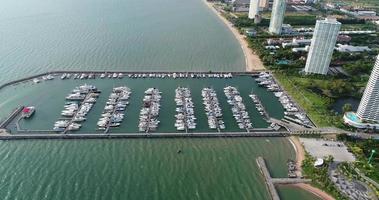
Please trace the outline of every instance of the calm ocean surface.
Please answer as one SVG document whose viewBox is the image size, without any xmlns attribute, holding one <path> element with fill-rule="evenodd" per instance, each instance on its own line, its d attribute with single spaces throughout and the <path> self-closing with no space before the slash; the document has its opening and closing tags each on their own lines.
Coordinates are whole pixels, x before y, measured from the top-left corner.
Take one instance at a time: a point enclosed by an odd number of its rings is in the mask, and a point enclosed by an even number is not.
<svg viewBox="0 0 379 200">
<path fill-rule="evenodd" d="M 285 138 L 241 138 L 239 139 L 184 139 L 82 140 L 62 141 L 58 140 L 0 141 L 0 197 L 5 200 L 70 200 L 74 199 L 87 200 L 118 200 L 125 199 L 168 200 L 191 199 L 211 200 L 215 199 L 236 200 L 246 199 L 263 200 L 270 199 L 255 161 L 256 156 L 263 155 L 267 160 L 271 173 L 276 177 L 286 176 L 286 160 L 294 157 L 294 150 Z M 0 8 L 0 77 L 0 84 L 18 78 L 51 70 L 95 69 L 147 70 L 203 71 L 204 69 L 218 71 L 243 71 L 245 63 L 242 51 L 234 37 L 217 17 L 199 0 L 33 0 L 2 0 Z M 294 188 L 278 188 L 283 199 L 318 199 L 310 194 Z M 24 88 L 24 93 L 12 95 L 0 93 L 2 101 L 0 107 L 30 93 Z M 40 98 L 54 98 L 41 91 Z M 182 154 L 176 154 L 178 149 L 183 150 Z M 5 113 L 3 108 L 1 115 Z"/>
<path fill-rule="evenodd" d="M 85 70 L 98 69 L 145 70 L 167 70 L 196 71 L 200 70 L 235 71 L 243 71 L 245 66 L 243 53 L 237 41 L 230 32 L 205 5 L 201 0 L 185 1 L 181 0 L 86 0 L 2 0 L 0 11 L 0 73 L 8 76 L 0 76 L 0 82 L 7 81 L 27 75 L 59 69 L 81 69 Z"/>
</svg>

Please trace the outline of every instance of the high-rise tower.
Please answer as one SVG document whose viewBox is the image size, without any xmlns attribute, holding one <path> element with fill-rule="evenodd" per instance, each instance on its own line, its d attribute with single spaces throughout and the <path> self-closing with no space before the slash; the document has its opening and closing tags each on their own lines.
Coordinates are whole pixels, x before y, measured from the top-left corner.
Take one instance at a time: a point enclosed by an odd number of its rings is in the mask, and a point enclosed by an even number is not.
<svg viewBox="0 0 379 200">
<path fill-rule="evenodd" d="M 268 0 L 260 0 L 259 5 L 260 9 L 264 10 L 268 9 L 269 5 L 269 4 Z"/>
<path fill-rule="evenodd" d="M 273 5 L 271 17 L 270 21 L 269 32 L 271 33 L 280 35 L 281 33 L 282 26 L 285 12 L 286 6 L 286 0 L 274 0 Z"/>
<path fill-rule="evenodd" d="M 257 15 L 259 14 L 259 8 L 260 0 L 250 0 L 249 12 L 248 17 L 250 19 L 254 19 L 256 16 Z"/>
<path fill-rule="evenodd" d="M 379 56 L 378 54 L 376 61 L 365 90 L 359 106 L 357 112 L 357 116 L 362 119 L 360 120 L 368 121 L 372 121 L 378 123 L 379 121 Z"/>
<path fill-rule="evenodd" d="M 336 19 L 326 19 L 324 20 L 317 20 L 311 44 L 306 63 L 305 70 L 306 73 L 327 74 L 336 42 L 339 32 L 341 25 Z"/>
</svg>

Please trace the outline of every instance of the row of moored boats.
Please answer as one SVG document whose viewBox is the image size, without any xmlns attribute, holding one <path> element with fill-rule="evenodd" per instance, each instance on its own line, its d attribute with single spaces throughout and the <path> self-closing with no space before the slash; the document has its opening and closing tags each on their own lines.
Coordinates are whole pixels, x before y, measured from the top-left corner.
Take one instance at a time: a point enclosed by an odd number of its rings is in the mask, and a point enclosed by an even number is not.
<svg viewBox="0 0 379 200">
<path fill-rule="evenodd" d="M 228 86 L 224 88 L 224 92 L 227 98 L 227 102 L 232 106 L 232 112 L 235 119 L 238 124 L 239 129 L 244 129 L 248 130 L 252 128 L 253 128 L 250 118 L 239 92 L 236 88 L 231 86 Z"/>
<path fill-rule="evenodd" d="M 120 126 L 125 116 L 125 112 L 126 108 L 129 103 L 129 99 L 131 94 L 131 89 L 125 86 L 121 86 L 123 87 L 117 87 L 113 88 L 112 93 L 110 94 L 103 111 L 100 118 L 97 123 L 98 129 L 101 130 L 106 130 L 106 131 L 111 127 L 116 127 Z"/>
<path fill-rule="evenodd" d="M 54 75 L 50 74 L 43 76 L 40 78 L 34 78 L 33 81 L 35 83 L 40 83 L 42 81 L 47 81 L 52 80 L 56 77 Z"/>
<path fill-rule="evenodd" d="M 285 110 L 284 114 L 286 114 L 284 118 L 293 122 L 295 122 L 299 124 L 307 126 L 311 126 L 312 124 L 304 112 L 300 111 L 296 105 L 291 99 L 281 88 L 276 82 L 270 73 L 266 72 L 261 72 L 258 77 L 259 78 L 254 79 L 257 81 L 258 85 L 266 87 L 268 91 L 270 91 L 274 93 L 274 94 L 279 100 Z"/>
<path fill-rule="evenodd" d="M 261 116 L 267 117 L 268 115 L 265 110 L 265 109 L 258 96 L 259 95 L 257 95 L 253 93 L 248 96 L 252 99 L 252 100 L 255 105 L 256 109 L 257 109 Z"/>
<path fill-rule="evenodd" d="M 86 116 L 96 102 L 100 92 L 95 86 L 84 84 L 73 89 L 71 93 L 66 96 L 66 103 L 61 113 L 63 119 L 58 120 L 54 125 L 54 130 L 63 132 L 78 130 L 82 127 L 80 123 L 86 120 Z M 99 130 L 107 130 L 111 127 L 119 127 L 125 116 L 125 111 L 128 104 L 131 93 L 130 88 L 124 86 L 122 87 L 115 87 L 110 95 L 99 120 L 97 124 Z M 178 87 L 175 91 L 176 112 L 175 119 L 176 117 L 175 126 L 178 131 L 187 131 L 192 129 L 196 129 L 197 124 L 194 109 L 194 104 L 192 100 L 190 88 L 184 87 Z M 149 132 L 157 129 L 160 122 L 158 119 L 160 108 L 161 92 L 156 88 L 148 88 L 143 99 L 143 105 L 140 111 L 139 122 L 138 127 L 140 132 Z M 220 130 L 225 129 L 222 110 L 215 89 L 206 87 L 202 89 L 201 93 L 209 128 Z M 239 129 L 244 129 L 248 130 L 253 128 L 250 118 L 239 92 L 236 87 L 228 86 L 224 88 L 224 93 L 227 99 L 227 103 L 231 106 L 232 114 L 238 125 Z M 306 115 L 298 112 L 297 108 L 286 94 L 282 91 L 274 91 L 275 95 L 283 105 L 286 110 L 286 115 L 292 115 L 296 117 L 299 122 L 306 123 L 307 119 Z M 261 115 L 266 115 L 265 110 L 258 96 L 253 93 L 249 95 Z M 273 79 L 270 74 L 262 73 L 259 78 L 260 81 L 269 81 Z"/>
<path fill-rule="evenodd" d="M 55 122 L 53 130 L 61 132 L 68 131 L 73 131 L 81 129 L 81 122 L 85 121 L 88 113 L 96 102 L 100 92 L 95 86 L 85 84 L 77 87 L 65 98 L 70 101 L 65 103 L 64 110 L 62 110 L 61 115 L 65 118 Z"/>
<path fill-rule="evenodd" d="M 179 73 L 173 72 L 175 73 L 125 73 L 117 72 L 119 73 L 113 72 L 105 72 L 103 73 L 64 73 L 60 75 L 60 79 L 64 80 L 67 79 L 96 79 L 94 78 L 106 79 L 104 78 L 114 79 L 118 78 L 121 79 L 125 77 L 132 78 L 175 78 L 173 79 L 180 78 L 233 78 L 232 73 Z M 52 80 L 57 76 L 59 77 L 59 74 L 49 74 L 43 76 L 39 78 L 34 78 L 32 81 L 35 83 L 40 83 L 41 81 Z"/>
<path fill-rule="evenodd" d="M 175 90 L 175 94 L 176 110 L 177 114 L 175 116 L 176 120 L 174 125 L 178 131 L 188 131 L 188 129 L 195 129 L 196 127 L 196 121 L 195 123 L 196 118 L 194 114 L 194 106 L 189 88 L 183 87 L 179 87 Z"/>
<path fill-rule="evenodd" d="M 203 103 L 205 107 L 205 111 L 208 119 L 208 125 L 210 129 L 218 129 L 218 130 L 226 128 L 223 119 L 223 115 L 216 92 L 213 88 L 204 88 L 203 87 L 202 92 Z"/>
<path fill-rule="evenodd" d="M 145 132 L 154 131 L 157 129 L 160 122 L 158 119 L 160 108 L 161 92 L 156 88 L 149 88 L 145 91 L 145 95 L 143 101 L 143 105 L 141 109 L 139 119 L 139 123 L 138 127 L 140 132 Z"/>
</svg>

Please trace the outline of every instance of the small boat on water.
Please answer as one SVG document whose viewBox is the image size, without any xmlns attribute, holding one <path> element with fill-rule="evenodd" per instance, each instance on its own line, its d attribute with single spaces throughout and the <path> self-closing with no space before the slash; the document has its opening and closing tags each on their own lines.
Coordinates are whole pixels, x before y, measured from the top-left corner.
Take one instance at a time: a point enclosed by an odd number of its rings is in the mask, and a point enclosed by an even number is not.
<svg viewBox="0 0 379 200">
<path fill-rule="evenodd" d="M 31 106 L 27 107 L 24 107 L 22 111 L 22 117 L 25 118 L 29 118 L 33 115 L 35 111 L 35 107 Z"/>
<path fill-rule="evenodd" d="M 33 80 L 34 81 L 32 82 L 36 84 L 41 82 L 40 81 L 38 78 L 34 78 Z"/>
<path fill-rule="evenodd" d="M 53 80 L 54 78 L 54 76 L 50 74 L 46 76 L 46 80 Z"/>
<path fill-rule="evenodd" d="M 80 79 L 84 79 L 88 78 L 88 75 L 84 73 L 80 75 Z"/>
</svg>

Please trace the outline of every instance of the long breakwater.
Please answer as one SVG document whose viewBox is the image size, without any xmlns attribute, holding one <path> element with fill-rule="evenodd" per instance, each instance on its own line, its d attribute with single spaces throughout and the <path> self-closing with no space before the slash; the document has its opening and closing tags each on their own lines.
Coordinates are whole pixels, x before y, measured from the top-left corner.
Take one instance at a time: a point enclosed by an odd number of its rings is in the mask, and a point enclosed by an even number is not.
<svg viewBox="0 0 379 200">
<path fill-rule="evenodd" d="M 260 73 L 258 72 L 231 72 L 233 71 L 227 72 L 218 72 L 204 71 L 192 72 L 174 71 L 170 72 L 164 71 L 133 71 L 111 70 L 107 71 L 101 70 L 59 70 L 55 71 L 52 71 L 36 74 L 12 81 L 0 85 L 0 90 L 8 86 L 10 86 L 24 82 L 34 80 L 32 79 L 38 78 L 49 75 L 61 75 L 65 73 L 72 73 L 70 74 L 79 73 L 92 73 L 95 75 L 99 75 L 105 73 L 114 73 L 133 74 L 165 74 L 174 74 L 172 73 L 183 74 L 222 74 L 243 75 L 256 75 Z"/>
</svg>

